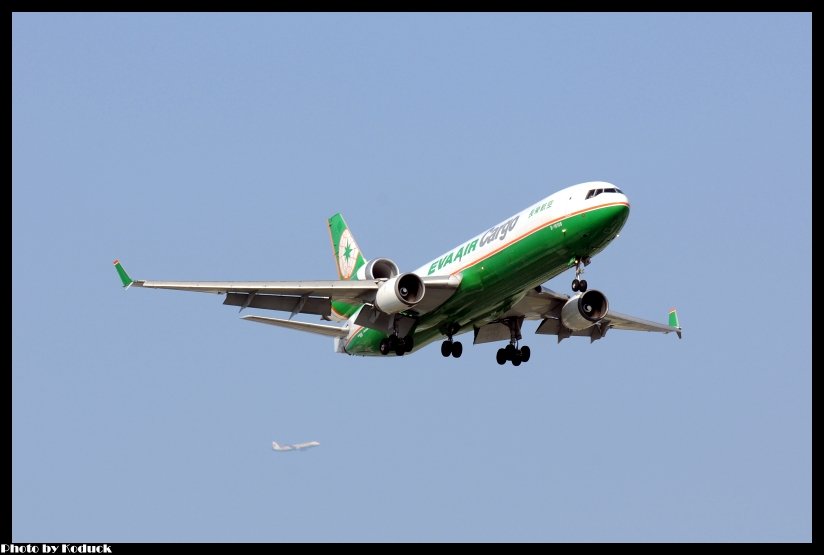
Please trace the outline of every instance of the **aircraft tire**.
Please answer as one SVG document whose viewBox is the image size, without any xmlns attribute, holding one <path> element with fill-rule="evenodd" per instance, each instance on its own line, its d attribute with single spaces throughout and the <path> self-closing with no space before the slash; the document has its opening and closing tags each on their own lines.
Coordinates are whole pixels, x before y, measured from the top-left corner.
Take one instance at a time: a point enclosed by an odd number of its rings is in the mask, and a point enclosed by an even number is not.
<svg viewBox="0 0 824 555">
<path fill-rule="evenodd" d="M 403 356 L 403 355 L 406 351 L 406 346 L 405 342 L 403 338 L 397 338 L 395 342 L 395 354 L 398 356 Z"/>
<path fill-rule="evenodd" d="M 452 350 L 452 345 L 450 341 L 446 340 L 442 343 L 441 348 L 441 352 L 442 356 L 447 357 L 451 356 Z"/>
<path fill-rule="evenodd" d="M 453 342 L 451 348 L 451 353 L 454 358 L 459 358 L 462 354 L 463 350 L 461 342 Z"/>
</svg>

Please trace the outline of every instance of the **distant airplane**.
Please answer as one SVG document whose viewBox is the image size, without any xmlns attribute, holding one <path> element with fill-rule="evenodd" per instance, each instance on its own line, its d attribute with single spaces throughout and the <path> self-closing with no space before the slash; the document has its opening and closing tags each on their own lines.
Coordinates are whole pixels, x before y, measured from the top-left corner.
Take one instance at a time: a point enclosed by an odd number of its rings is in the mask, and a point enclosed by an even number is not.
<svg viewBox="0 0 824 555">
<path fill-rule="evenodd" d="M 588 289 L 587 281 L 580 278 L 584 267 L 617 237 L 631 212 L 627 196 L 613 184 L 596 181 L 571 186 L 544 198 L 511 217 L 460 244 L 412 272 L 401 273 L 396 263 L 387 258 L 365 259 L 340 212 L 329 218 L 328 224 L 339 280 L 230 282 L 132 280 L 117 259 L 114 264 L 124 287 L 128 286 L 226 294 L 223 304 L 290 312 L 289 320 L 252 315 L 242 317 L 248 320 L 333 337 L 336 352 L 354 355 L 403 355 L 442 338 L 442 356 L 460 358 L 464 347 L 453 337 L 472 331 L 475 344 L 497 341 L 509 342 L 495 354 L 497 363 L 518 365 L 531 359 L 529 346 L 519 346 L 523 320 L 540 320 L 536 333 L 557 336 L 558 342 L 572 336 L 589 337 L 591 342 L 602 338 L 612 329 L 682 334 L 675 309 L 670 310 L 666 325 L 612 311 L 603 292 Z M 423 227 L 431 234 L 439 224 L 426 218 L 424 197 L 412 209 L 395 198 L 384 209 L 401 209 L 395 228 L 378 232 L 392 235 L 398 245 L 415 240 Z M 571 296 L 548 289 L 540 284 L 574 267 Z M 298 313 L 319 315 L 323 320 L 345 321 L 342 327 L 291 320 Z M 655 263 L 656 253 L 646 253 L 645 260 Z M 654 283 L 638 281 L 643 288 Z"/>
<path fill-rule="evenodd" d="M 320 443 L 316 441 L 313 441 L 302 443 L 286 445 L 281 445 L 274 441 L 273 440 L 272 445 L 273 450 L 278 451 L 287 451 L 307 449 L 316 446 L 320 446 Z"/>
</svg>

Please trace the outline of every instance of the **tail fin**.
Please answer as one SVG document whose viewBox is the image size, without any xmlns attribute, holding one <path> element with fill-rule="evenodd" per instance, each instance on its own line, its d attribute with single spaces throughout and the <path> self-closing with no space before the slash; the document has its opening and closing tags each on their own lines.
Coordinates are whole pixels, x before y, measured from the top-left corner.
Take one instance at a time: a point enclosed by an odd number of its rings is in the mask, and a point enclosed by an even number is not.
<svg viewBox="0 0 824 555">
<path fill-rule="evenodd" d="M 669 312 L 668 324 L 670 327 L 677 328 L 676 334 L 680 339 L 682 334 L 676 309 L 672 308 Z"/>
<path fill-rule="evenodd" d="M 280 447 L 276 441 L 274 441 L 273 440 L 272 445 L 273 450 L 276 450 L 280 448 Z"/>
<path fill-rule="evenodd" d="M 328 219 L 328 226 L 338 273 L 340 279 L 344 280 L 355 279 L 356 271 L 366 262 L 341 213 L 337 213 Z"/>
</svg>

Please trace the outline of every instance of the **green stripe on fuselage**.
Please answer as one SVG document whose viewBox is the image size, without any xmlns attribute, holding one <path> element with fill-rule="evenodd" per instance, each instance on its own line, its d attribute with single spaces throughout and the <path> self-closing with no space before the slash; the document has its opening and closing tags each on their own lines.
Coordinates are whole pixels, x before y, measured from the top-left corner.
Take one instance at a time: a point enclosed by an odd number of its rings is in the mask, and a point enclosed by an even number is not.
<svg viewBox="0 0 824 555">
<path fill-rule="evenodd" d="M 339 316 L 345 318 L 350 318 L 363 304 L 353 304 L 342 301 L 332 301 L 331 305 L 334 312 Z"/>
<path fill-rule="evenodd" d="M 443 327 L 452 321 L 465 323 L 458 334 L 471 331 L 474 325 L 480 325 L 498 318 L 516 303 L 524 292 L 551 279 L 569 268 L 569 260 L 574 257 L 593 256 L 603 250 L 616 236 L 628 218 L 630 208 L 625 205 L 611 205 L 568 217 L 560 221 L 560 226 L 547 226 L 534 232 L 490 256 L 461 271 L 462 280 L 458 290 L 449 300 L 436 310 L 421 317 L 414 333 L 414 351 L 444 336 Z M 387 334 L 363 327 L 347 344 L 346 351 L 351 354 L 370 355 L 378 354 L 379 343 Z"/>
</svg>

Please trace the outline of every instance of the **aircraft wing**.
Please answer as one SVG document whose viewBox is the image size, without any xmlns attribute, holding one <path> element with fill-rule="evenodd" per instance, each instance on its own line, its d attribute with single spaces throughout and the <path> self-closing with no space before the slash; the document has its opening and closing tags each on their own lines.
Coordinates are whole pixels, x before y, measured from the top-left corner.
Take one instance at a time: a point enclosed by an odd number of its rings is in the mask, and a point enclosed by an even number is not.
<svg viewBox="0 0 824 555">
<path fill-rule="evenodd" d="M 384 280 L 267 281 L 180 281 L 132 280 L 125 271 L 119 261 L 115 259 L 115 266 L 124 287 L 136 287 L 222 294 L 227 295 L 223 304 L 239 306 L 243 309 L 247 307 L 287 311 L 293 316 L 299 313 L 313 314 L 330 316 L 332 301 L 342 301 L 356 304 L 373 302 L 376 294 Z M 414 307 L 419 314 L 433 310 L 452 295 L 459 284 L 459 280 L 441 276 L 422 277 L 427 292 L 424 299 Z"/>
<path fill-rule="evenodd" d="M 569 299 L 568 295 L 556 292 L 542 286 L 539 290 L 531 289 L 500 319 L 513 318 L 533 320 L 543 320 L 536 330 L 537 334 L 557 335 L 559 341 L 569 336 L 588 336 L 593 341 L 602 338 L 609 329 L 617 329 L 666 333 L 675 332 L 680 339 L 682 332 L 675 310 L 670 311 L 668 324 L 663 324 L 616 312 L 609 308 L 606 316 L 596 324 L 583 330 L 570 330 L 565 328 L 561 321 L 561 309 Z M 504 340 L 510 339 L 509 327 L 497 320 L 475 330 L 476 343 Z"/>
<path fill-rule="evenodd" d="M 609 310 L 605 319 L 611 328 L 637 331 L 660 332 L 665 333 L 676 332 L 680 338 L 681 334 L 681 328 L 672 326 L 665 324 L 661 324 Z"/>
<path fill-rule="evenodd" d="M 514 304 L 504 317 L 511 316 L 522 316 L 528 319 L 541 319 L 546 317 L 551 314 L 560 314 L 560 310 L 570 297 L 564 294 L 558 293 L 542 286 L 540 292 L 535 289 L 530 289 L 523 298 Z"/>
<path fill-rule="evenodd" d="M 308 295 L 351 300 L 367 298 L 379 288 L 380 280 L 370 281 L 347 281 L 339 280 L 317 281 L 293 281 L 259 282 L 231 281 L 222 282 L 212 281 L 169 281 L 135 280 L 130 285 L 134 287 L 164 289 L 221 294 L 234 293 L 257 293 L 296 296 Z"/>
</svg>

